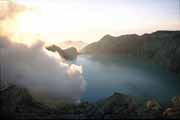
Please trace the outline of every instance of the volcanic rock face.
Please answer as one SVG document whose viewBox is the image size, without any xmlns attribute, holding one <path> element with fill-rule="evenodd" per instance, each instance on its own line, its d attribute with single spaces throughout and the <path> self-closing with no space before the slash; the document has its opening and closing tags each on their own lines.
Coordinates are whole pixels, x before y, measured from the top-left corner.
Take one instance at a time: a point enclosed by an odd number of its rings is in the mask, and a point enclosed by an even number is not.
<svg viewBox="0 0 180 120">
<path fill-rule="evenodd" d="M 108 35 L 104 36 L 100 41 L 90 44 L 84 48 L 82 49 L 81 53 L 88 54 L 94 54 L 92 55 L 103 54 L 109 55 L 113 54 L 120 55 L 120 54 L 137 56 L 147 58 L 145 59 L 151 60 L 159 64 L 161 64 L 165 66 L 171 70 L 171 71 L 176 72 L 179 76 L 180 74 L 180 31 L 158 31 L 151 34 L 145 34 L 141 36 L 135 35 L 137 34 L 118 36 L 120 37 L 115 37 Z"/>
</svg>

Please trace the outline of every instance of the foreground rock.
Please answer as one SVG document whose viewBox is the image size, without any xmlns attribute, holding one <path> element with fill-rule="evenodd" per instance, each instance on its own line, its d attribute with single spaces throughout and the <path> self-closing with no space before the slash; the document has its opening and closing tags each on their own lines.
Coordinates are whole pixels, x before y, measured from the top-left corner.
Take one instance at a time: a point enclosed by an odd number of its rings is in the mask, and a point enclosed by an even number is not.
<svg viewBox="0 0 180 120">
<path fill-rule="evenodd" d="M 111 55 L 113 54 L 120 55 L 120 54 L 137 56 L 145 58 L 145 59 L 153 61 L 159 64 L 161 64 L 165 66 L 172 71 L 180 75 L 180 31 L 158 31 L 151 34 L 145 34 L 141 36 L 135 34 L 129 35 L 123 35 L 118 37 L 114 37 L 109 35 L 104 36 L 100 41 L 87 45 L 86 47 L 81 50 L 81 53 L 87 54 L 91 54 L 96 55 L 96 54 L 100 55 L 102 54 Z"/>
<path fill-rule="evenodd" d="M 22 119 L 37 118 L 45 116 L 49 117 L 47 116 L 52 112 L 49 108 L 42 104 L 34 100 L 30 94 L 27 90 L 23 88 L 19 88 L 15 86 L 11 86 L 5 90 L 0 92 L 1 100 L 1 117 L 4 117 L 16 119 L 20 118 Z"/>
<path fill-rule="evenodd" d="M 5 117 L 8 118 L 10 117 L 16 119 L 108 119 L 137 118 L 180 118 L 180 114 L 179 103 L 177 105 L 177 100 L 173 101 L 166 105 L 161 105 L 155 100 L 143 101 L 145 100 L 138 100 L 137 98 L 118 93 L 115 93 L 111 96 L 95 103 L 83 102 L 77 105 L 70 104 L 66 103 L 62 103 L 56 104 L 56 107 L 50 107 L 53 105 L 49 105 L 39 102 L 37 102 L 26 89 L 22 88 L 19 88 L 15 86 L 12 86 L 7 89 L 3 91 L 0 92 L 1 98 L 1 117 Z"/>
<path fill-rule="evenodd" d="M 65 49 L 64 50 L 59 47 L 55 45 L 50 46 L 46 47 L 47 50 L 54 52 L 58 52 L 58 54 L 62 57 L 67 60 L 71 60 L 76 58 L 78 54 L 77 50 L 75 49 L 77 48 L 72 47 Z"/>
<path fill-rule="evenodd" d="M 172 102 L 168 107 L 163 113 L 164 117 L 173 118 L 179 118 L 180 114 L 180 96 L 176 96 L 172 98 L 171 102 Z"/>
</svg>

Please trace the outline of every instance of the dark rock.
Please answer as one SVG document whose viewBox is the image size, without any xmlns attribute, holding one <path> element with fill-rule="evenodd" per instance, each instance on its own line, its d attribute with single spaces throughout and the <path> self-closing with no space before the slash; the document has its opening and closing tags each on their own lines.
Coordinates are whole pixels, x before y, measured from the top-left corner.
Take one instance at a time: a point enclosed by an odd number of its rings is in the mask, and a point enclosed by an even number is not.
<svg viewBox="0 0 180 120">
<path fill-rule="evenodd" d="M 73 47 L 69 48 L 68 48 L 64 50 L 59 47 L 55 45 L 50 46 L 46 47 L 47 50 L 54 52 L 58 52 L 58 54 L 62 57 L 67 60 L 71 60 L 76 58 L 78 54 L 77 50 L 75 50 L 77 49 Z"/>
<path fill-rule="evenodd" d="M 175 107 L 170 107 L 166 109 L 163 113 L 163 116 L 169 118 L 177 118 L 175 119 L 180 118 L 180 106 L 173 106 Z"/>
<path fill-rule="evenodd" d="M 12 117 L 14 119 L 30 118 L 34 118 L 43 117 L 41 116 L 46 115 L 47 116 L 50 112 L 49 108 L 46 107 L 40 103 L 35 101 L 31 95 L 28 91 L 28 90 L 24 88 L 20 88 L 16 86 L 12 85 L 14 86 L 12 86 L 5 90 L 0 92 L 1 104 L 1 115 L 4 117 L 8 117 L 6 118 Z"/>
<path fill-rule="evenodd" d="M 169 104 L 171 105 L 167 107 L 163 113 L 163 116 L 167 118 L 176 118 L 174 119 L 180 118 L 180 96 L 176 96 L 171 99 L 172 104 Z"/>
<path fill-rule="evenodd" d="M 55 45 L 52 45 L 45 48 L 48 50 L 54 52 L 58 52 L 58 53 L 61 57 L 65 58 L 65 54 L 63 50 L 59 47 Z"/>
<path fill-rule="evenodd" d="M 104 115 L 112 115 L 111 117 L 125 118 L 134 118 L 138 117 L 137 110 L 138 110 L 138 106 L 136 102 L 133 98 L 126 95 L 125 95 L 118 93 L 114 93 L 113 95 L 99 102 L 98 105 L 99 108 Z"/>
<path fill-rule="evenodd" d="M 171 100 L 174 106 L 180 106 L 180 96 L 176 96 L 171 99 L 173 100 Z"/>
<path fill-rule="evenodd" d="M 71 59 L 71 60 L 76 58 L 78 54 L 77 49 L 75 47 L 71 47 L 66 49 L 65 48 L 64 52 L 66 56 L 66 59 Z"/>
</svg>

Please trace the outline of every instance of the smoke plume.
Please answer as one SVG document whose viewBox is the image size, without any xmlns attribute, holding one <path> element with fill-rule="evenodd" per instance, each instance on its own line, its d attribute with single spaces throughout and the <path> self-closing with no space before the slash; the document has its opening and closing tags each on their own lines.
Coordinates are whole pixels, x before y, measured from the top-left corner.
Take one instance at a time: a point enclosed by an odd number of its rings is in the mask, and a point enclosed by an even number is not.
<svg viewBox="0 0 180 120">
<path fill-rule="evenodd" d="M 1 80 L 6 81 L 10 84 L 14 84 L 18 86 L 27 88 L 28 89 L 32 92 L 37 94 L 38 95 L 45 95 L 51 98 L 57 98 L 63 100 L 74 102 L 76 102 L 76 103 L 80 101 L 80 97 L 82 94 L 85 88 L 85 80 L 83 79 L 81 66 L 71 65 L 64 63 L 62 59 L 57 55 L 51 52 L 47 51 L 44 47 L 44 43 L 40 41 L 38 41 L 32 45 L 28 46 L 23 44 L 13 42 L 4 37 L 0 37 L 0 54 Z"/>
</svg>

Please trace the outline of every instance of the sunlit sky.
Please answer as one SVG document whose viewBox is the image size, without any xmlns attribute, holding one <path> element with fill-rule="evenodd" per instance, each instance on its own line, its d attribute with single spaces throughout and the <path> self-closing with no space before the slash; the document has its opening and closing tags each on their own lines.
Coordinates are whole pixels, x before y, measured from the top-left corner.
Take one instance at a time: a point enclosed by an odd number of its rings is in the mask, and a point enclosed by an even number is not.
<svg viewBox="0 0 180 120">
<path fill-rule="evenodd" d="M 21 32 L 32 32 L 32 31 L 41 36 L 49 42 L 58 42 L 68 40 L 91 42 L 99 40 L 102 37 L 107 34 L 110 34 L 114 36 L 118 36 L 124 34 L 129 34 L 133 33 L 142 34 L 148 32 L 153 32 L 157 30 L 180 30 L 180 0 L 13 0 L 16 2 L 28 6 L 34 7 L 36 12 L 23 15 L 20 20 L 19 28 Z"/>
</svg>

